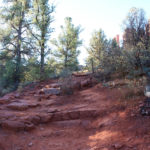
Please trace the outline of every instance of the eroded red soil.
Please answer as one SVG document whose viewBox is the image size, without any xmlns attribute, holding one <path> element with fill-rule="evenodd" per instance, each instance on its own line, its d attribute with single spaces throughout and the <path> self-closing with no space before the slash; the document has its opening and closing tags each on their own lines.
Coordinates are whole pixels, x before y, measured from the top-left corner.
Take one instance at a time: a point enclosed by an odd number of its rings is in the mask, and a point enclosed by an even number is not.
<svg viewBox="0 0 150 150">
<path fill-rule="evenodd" d="M 133 104 L 127 104 L 127 102 L 123 100 L 119 100 L 120 91 L 116 88 L 108 88 L 104 87 L 100 84 L 84 89 L 77 91 L 72 95 L 68 96 L 57 96 L 53 95 L 49 96 L 41 96 L 37 94 L 40 89 L 56 82 L 54 81 L 50 81 L 45 83 L 41 83 L 26 87 L 20 94 L 16 93 L 12 93 L 0 99 L 0 150 L 150 150 L 150 124 L 149 117 L 144 117 L 139 114 L 139 106 L 143 98 L 138 98 L 134 100 Z"/>
</svg>

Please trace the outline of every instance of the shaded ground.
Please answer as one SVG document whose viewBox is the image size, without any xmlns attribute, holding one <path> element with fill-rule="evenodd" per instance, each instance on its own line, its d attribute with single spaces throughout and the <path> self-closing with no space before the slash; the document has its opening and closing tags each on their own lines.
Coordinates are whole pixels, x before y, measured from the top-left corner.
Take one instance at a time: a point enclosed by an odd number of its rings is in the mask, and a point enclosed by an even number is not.
<svg viewBox="0 0 150 150">
<path fill-rule="evenodd" d="M 48 85 L 52 84 L 51 80 L 49 83 L 42 83 L 31 87 L 27 87 L 21 94 L 15 93 L 8 95 L 0 101 L 0 150 L 119 150 L 117 149 L 126 150 L 150 150 L 150 124 L 149 117 L 144 117 L 139 114 L 139 106 L 144 97 L 140 97 L 130 101 L 127 106 L 127 101 L 119 99 L 120 91 L 116 88 L 108 88 L 104 87 L 100 84 L 90 88 L 77 91 L 71 96 L 48 96 L 43 97 L 39 100 L 40 95 L 37 95 L 38 90 Z"/>
</svg>

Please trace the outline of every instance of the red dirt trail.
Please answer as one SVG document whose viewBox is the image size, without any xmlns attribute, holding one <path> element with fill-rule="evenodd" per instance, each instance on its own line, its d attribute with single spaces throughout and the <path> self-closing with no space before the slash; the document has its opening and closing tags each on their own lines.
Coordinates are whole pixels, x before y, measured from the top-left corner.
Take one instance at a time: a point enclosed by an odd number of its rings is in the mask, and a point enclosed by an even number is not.
<svg viewBox="0 0 150 150">
<path fill-rule="evenodd" d="M 16 92 L 9 94 L 5 96 L 5 102 L 1 98 L 0 105 L 0 150 L 150 150 L 150 124 L 149 117 L 144 117 L 139 114 L 138 105 L 143 98 L 136 99 L 136 105 L 127 105 L 119 99 L 119 91 L 115 88 L 108 88 L 104 87 L 100 84 L 84 89 L 77 91 L 72 95 L 68 96 L 58 96 L 42 97 L 39 102 L 39 95 L 36 95 L 37 91 L 46 86 L 52 84 L 52 82 L 48 83 L 39 83 L 32 87 L 27 87 L 19 94 Z M 23 103 L 17 109 L 7 105 L 19 103 Z"/>
</svg>

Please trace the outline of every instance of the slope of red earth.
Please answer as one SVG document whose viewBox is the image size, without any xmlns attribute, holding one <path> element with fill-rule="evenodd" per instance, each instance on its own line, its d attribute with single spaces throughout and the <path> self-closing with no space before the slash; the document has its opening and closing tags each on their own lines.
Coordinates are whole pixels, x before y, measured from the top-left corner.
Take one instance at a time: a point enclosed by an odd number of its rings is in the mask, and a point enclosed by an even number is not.
<svg viewBox="0 0 150 150">
<path fill-rule="evenodd" d="M 140 97 L 130 100 L 134 103 L 130 104 L 123 100 L 119 99 L 120 91 L 116 88 L 103 87 L 102 84 L 98 84 L 92 87 L 82 89 L 69 96 L 53 95 L 42 95 L 41 97 L 39 90 L 54 85 L 55 81 L 48 81 L 46 82 L 33 84 L 27 87 L 21 93 L 14 92 L 7 95 L 0 99 L 0 150 L 150 150 L 150 124 L 149 117 L 144 117 L 139 114 L 139 106 L 145 97 Z"/>
</svg>

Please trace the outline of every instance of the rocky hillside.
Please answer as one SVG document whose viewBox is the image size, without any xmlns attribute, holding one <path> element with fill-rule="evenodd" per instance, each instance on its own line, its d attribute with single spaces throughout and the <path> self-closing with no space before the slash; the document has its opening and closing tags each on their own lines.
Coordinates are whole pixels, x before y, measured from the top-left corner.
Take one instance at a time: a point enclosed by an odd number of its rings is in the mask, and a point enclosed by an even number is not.
<svg viewBox="0 0 150 150">
<path fill-rule="evenodd" d="M 139 97 L 133 101 L 137 102 L 127 105 L 124 100 L 120 100 L 120 92 L 117 88 L 105 87 L 100 84 L 95 85 L 95 81 L 89 76 L 80 77 L 74 76 L 70 84 L 67 82 L 59 82 L 54 80 L 38 83 L 34 83 L 26 87 L 20 91 L 17 91 L 4 96 L 0 100 L 0 150 L 120 150 L 146 150 L 150 149 L 149 139 L 150 137 L 150 128 L 149 130 L 150 123 L 147 117 L 144 117 L 139 114 L 139 106 L 142 103 L 143 97 Z M 72 88 L 74 92 L 69 95 L 63 94 L 64 86 L 71 89 Z"/>
</svg>

